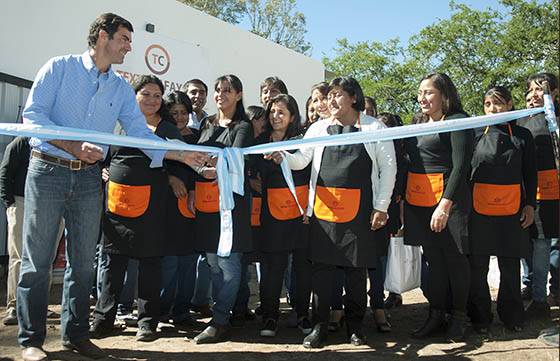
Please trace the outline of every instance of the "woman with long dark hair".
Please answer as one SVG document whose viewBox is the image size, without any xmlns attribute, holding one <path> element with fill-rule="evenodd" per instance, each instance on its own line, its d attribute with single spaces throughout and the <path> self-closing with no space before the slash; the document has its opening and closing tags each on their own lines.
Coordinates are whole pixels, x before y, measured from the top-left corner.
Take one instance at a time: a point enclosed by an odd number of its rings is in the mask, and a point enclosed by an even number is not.
<svg viewBox="0 0 560 361">
<path fill-rule="evenodd" d="M 469 314 L 475 330 L 481 333 L 487 333 L 493 318 L 491 310 L 491 299 L 487 279 L 490 255 L 497 256 L 500 273 L 500 282 L 497 303 L 497 313 L 507 329 L 519 332 L 523 325 L 523 303 L 521 297 L 520 258 L 525 257 L 529 254 L 530 239 L 529 228 L 533 222 L 536 202 L 537 178 L 534 141 L 530 131 L 511 122 L 476 130 L 474 153 L 471 164 L 472 168 L 470 180 L 473 194 L 473 209 L 470 219 L 470 248 L 471 282 L 469 302 Z M 492 114 L 511 111 L 513 107 L 511 94 L 506 88 L 498 86 L 488 90 L 484 97 L 484 110 L 486 114 Z"/>
<path fill-rule="evenodd" d="M 468 238 L 468 217 L 471 206 L 471 195 L 467 182 L 473 146 L 473 130 L 465 130 L 404 139 L 404 146 L 409 159 L 404 210 L 404 244 L 422 246 L 429 263 L 429 292 L 430 312 L 426 322 L 421 328 L 413 332 L 413 336 L 420 338 L 431 336 L 441 330 L 444 325 L 447 310 L 451 312 L 451 319 L 447 333 L 448 338 L 454 340 L 463 339 L 466 319 L 466 309 L 470 280 L 469 265 L 467 255 L 469 251 Z M 423 78 L 418 89 L 418 100 L 421 110 L 420 122 L 434 122 L 466 117 L 455 86 L 449 77 L 442 73 L 433 73 Z M 448 305 L 449 298 L 453 302 Z"/>
<path fill-rule="evenodd" d="M 230 315 L 236 300 L 240 283 L 243 252 L 252 251 L 252 243 L 250 219 L 251 209 L 251 197 L 247 173 L 245 177 L 244 196 L 234 194 L 235 207 L 232 211 L 233 230 L 231 254 L 226 257 L 218 256 L 217 253 L 220 236 L 220 227 L 219 196 L 214 163 L 198 170 L 199 176 L 195 183 L 196 233 L 195 249 L 206 253 L 211 272 L 212 286 L 214 304 L 211 324 L 193 340 L 198 344 L 220 342 L 227 338 L 229 327 Z M 243 85 L 237 76 L 229 74 L 219 77 L 214 84 L 214 98 L 218 111 L 215 115 L 208 117 L 202 125 L 198 144 L 221 147 L 248 147 L 254 142 L 252 125 L 247 120 L 243 103 Z"/>
<path fill-rule="evenodd" d="M 155 339 L 160 313 L 161 258 L 165 253 L 168 239 L 164 228 L 169 174 L 180 176 L 182 165 L 174 161 L 164 161 L 164 167 L 150 168 L 150 160 L 140 149 L 124 147 L 112 147 L 107 188 L 107 206 L 102 219 L 104 252 L 107 256 L 107 269 L 103 276 L 100 295 L 95 307 L 91 331 L 94 337 L 104 337 L 111 334 L 117 309 L 117 304 L 123 285 L 124 278 L 129 259 L 139 259 L 138 286 L 138 341 L 151 341 Z M 148 127 L 159 137 L 183 140 L 174 123 L 170 120 L 162 99 L 164 87 L 160 79 L 154 76 L 141 76 L 133 85 L 139 106 L 146 119 Z"/>
</svg>

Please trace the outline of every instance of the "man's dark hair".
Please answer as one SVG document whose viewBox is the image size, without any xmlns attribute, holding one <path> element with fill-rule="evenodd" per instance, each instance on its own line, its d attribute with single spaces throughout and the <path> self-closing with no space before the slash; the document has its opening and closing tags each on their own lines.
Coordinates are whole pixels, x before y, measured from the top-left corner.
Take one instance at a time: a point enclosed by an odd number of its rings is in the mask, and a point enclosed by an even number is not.
<svg viewBox="0 0 560 361">
<path fill-rule="evenodd" d="M 198 79 L 194 78 L 196 79 L 191 79 L 186 82 L 183 87 L 183 90 L 186 92 L 189 85 L 199 85 L 203 87 L 205 90 L 207 94 L 208 92 L 208 87 L 202 80 Z"/>
<path fill-rule="evenodd" d="M 125 28 L 131 32 L 133 32 L 133 27 L 131 23 L 127 20 L 115 14 L 111 13 L 105 13 L 98 16 L 92 24 L 91 24 L 88 37 L 88 46 L 91 48 L 95 48 L 96 43 L 99 37 L 100 30 L 104 30 L 109 34 L 109 38 L 112 39 L 114 35 L 118 30 L 121 26 Z"/>
</svg>

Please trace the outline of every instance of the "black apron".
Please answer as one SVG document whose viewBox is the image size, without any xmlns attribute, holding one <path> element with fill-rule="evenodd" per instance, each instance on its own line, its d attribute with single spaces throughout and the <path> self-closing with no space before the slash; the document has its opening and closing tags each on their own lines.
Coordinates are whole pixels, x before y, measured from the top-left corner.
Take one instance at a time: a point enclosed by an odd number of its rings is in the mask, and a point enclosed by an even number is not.
<svg viewBox="0 0 560 361">
<path fill-rule="evenodd" d="M 261 228 L 264 235 L 257 246 L 260 251 L 269 252 L 291 251 L 296 248 L 303 248 L 307 246 L 307 238 L 303 237 L 304 227 L 302 220 L 302 215 L 284 179 L 280 166 L 271 161 L 264 160 L 259 156 L 258 166 L 262 181 L 262 203 L 260 219 Z M 298 200 L 304 212 L 307 208 L 310 172 L 310 166 L 298 171 L 292 171 L 292 175 Z"/>
<path fill-rule="evenodd" d="M 195 227 L 195 249 L 200 252 L 217 253 L 220 231 L 219 192 L 217 184 L 217 180 L 207 180 L 198 174 L 195 183 L 195 206 L 196 210 Z M 233 239 L 232 252 L 250 252 L 252 249 L 252 235 L 250 219 L 251 215 L 251 191 L 246 180 L 244 187 L 244 197 L 234 193 L 234 199 L 235 205 L 232 211 L 233 227 Z M 223 148 L 232 145 L 234 141 L 232 133 L 232 128 L 226 128 L 209 124 L 201 130 L 199 144 Z M 245 178 L 247 181 L 248 175 L 246 170 Z M 247 163 L 244 169 L 247 170 Z"/>
<path fill-rule="evenodd" d="M 124 254 L 133 258 L 155 257 L 164 256 L 172 241 L 164 227 L 169 189 L 167 168 L 175 166 L 164 160 L 164 167 L 150 168 L 151 160 L 140 149 L 124 147 L 114 147 L 115 151 L 111 159 L 109 170 L 110 176 L 107 186 L 107 206 L 102 218 L 103 241 L 105 250 L 110 253 Z M 163 138 L 180 138 L 180 134 L 174 125 L 168 121 L 162 120 L 154 133 Z"/>
<path fill-rule="evenodd" d="M 315 262 L 348 267 L 364 267 L 373 268 L 376 264 L 376 242 L 386 239 L 386 232 L 385 228 L 375 232 L 371 230 L 370 218 L 373 210 L 371 177 L 372 161 L 363 144 L 341 146 L 329 146 L 324 149 L 317 181 L 314 208 L 314 216 L 311 221 L 310 234 L 310 259 Z M 357 127 L 351 126 L 330 125 L 328 129 L 329 134 L 348 133 L 358 131 Z"/>
<path fill-rule="evenodd" d="M 535 142 L 537 163 L 538 178 L 537 197 L 537 207 L 535 211 L 535 221 L 530 230 L 532 238 L 559 238 L 559 192 L 558 175 L 555 162 L 552 140 L 544 114 L 538 114 L 538 115 L 517 119 L 516 124 L 529 130 L 532 134 Z"/>
<path fill-rule="evenodd" d="M 529 251 L 529 230 L 521 227 L 520 217 L 526 199 L 523 187 L 523 154 L 522 141 L 513 135 L 511 125 L 493 126 L 480 131 L 477 137 L 472 162 L 472 171 L 471 180 L 473 203 L 469 227 L 470 231 L 471 253 L 475 255 L 492 255 L 508 257 L 526 257 Z"/>
<path fill-rule="evenodd" d="M 165 255 L 170 256 L 185 256 L 195 253 L 194 246 L 195 230 L 194 221 L 195 215 L 187 209 L 187 197 L 178 199 L 173 192 L 172 188 L 168 185 L 165 227 L 168 239 L 169 243 L 165 250 Z M 193 169 L 188 166 L 183 164 L 179 164 L 178 174 L 173 174 L 183 181 L 188 191 L 194 190 L 194 178 L 197 176 Z M 193 133 L 182 137 L 186 144 L 196 144 L 198 137 L 198 133 Z"/>
<path fill-rule="evenodd" d="M 452 152 L 449 132 L 418 137 L 404 139 L 405 150 L 409 156 L 409 166 L 406 184 L 404 210 L 404 243 L 410 245 L 440 248 L 452 253 L 467 253 L 469 249 L 468 244 L 468 221 L 470 205 L 470 196 L 466 178 L 463 190 L 457 196 L 452 206 L 446 227 L 439 233 L 434 232 L 429 228 L 432 215 L 442 197 L 452 169 Z"/>
</svg>

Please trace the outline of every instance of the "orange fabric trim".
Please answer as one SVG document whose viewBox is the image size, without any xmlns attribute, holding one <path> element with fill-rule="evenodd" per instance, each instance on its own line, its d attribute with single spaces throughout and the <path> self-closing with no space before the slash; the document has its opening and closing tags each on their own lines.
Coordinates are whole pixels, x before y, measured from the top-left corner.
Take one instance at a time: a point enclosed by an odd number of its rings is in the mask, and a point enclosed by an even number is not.
<svg viewBox="0 0 560 361">
<path fill-rule="evenodd" d="M 188 209 L 187 204 L 187 197 L 177 198 L 178 204 L 178 208 L 181 215 L 186 218 L 194 219 L 195 217 L 195 215 Z"/>
<path fill-rule="evenodd" d="M 359 189 L 338 188 L 317 186 L 316 189 L 316 196 L 314 206 L 314 212 L 316 217 L 323 220 L 335 223 L 344 223 L 352 221 L 358 213 L 360 204 L 360 198 L 361 190 Z"/>
<path fill-rule="evenodd" d="M 422 207 L 432 207 L 438 204 L 442 197 L 444 189 L 444 184 L 443 173 L 430 173 L 426 174 L 409 172 L 408 175 L 406 191 L 406 199 L 409 204 Z"/>
<path fill-rule="evenodd" d="M 260 197 L 254 197 L 252 198 L 251 219 L 251 226 L 256 227 L 261 226 L 260 219 L 262 203 L 262 198 Z"/>
<path fill-rule="evenodd" d="M 219 197 L 218 182 L 195 182 L 195 208 L 200 211 L 207 213 L 215 213 L 219 212 Z"/>
<path fill-rule="evenodd" d="M 538 171 L 537 199 L 538 200 L 556 200 L 560 199 L 560 186 L 558 178 L 558 174 L 556 169 L 548 169 L 550 170 Z"/>
<path fill-rule="evenodd" d="M 302 216 L 297 204 L 294 199 L 292 194 L 288 188 L 269 188 L 267 191 L 267 202 L 270 213 L 274 218 L 281 221 L 294 219 Z M 304 211 L 307 207 L 309 190 L 307 185 L 295 186 L 296 195 L 300 205 Z"/>
<path fill-rule="evenodd" d="M 476 212 L 483 215 L 492 216 L 508 216 L 516 214 L 519 210 L 521 201 L 521 184 L 499 185 L 495 184 L 475 183 L 473 190 L 473 205 Z"/>
<path fill-rule="evenodd" d="M 151 189 L 150 185 L 135 186 L 120 184 L 109 180 L 108 187 L 108 191 L 107 200 L 108 210 L 113 213 L 124 217 L 135 218 L 144 214 L 148 208 L 150 200 Z"/>
</svg>

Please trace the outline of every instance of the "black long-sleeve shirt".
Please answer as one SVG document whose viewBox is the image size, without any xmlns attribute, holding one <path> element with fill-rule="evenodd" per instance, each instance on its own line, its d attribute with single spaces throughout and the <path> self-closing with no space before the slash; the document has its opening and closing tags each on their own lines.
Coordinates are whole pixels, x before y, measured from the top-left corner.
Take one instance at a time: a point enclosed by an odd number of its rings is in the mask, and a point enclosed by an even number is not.
<svg viewBox="0 0 560 361">
<path fill-rule="evenodd" d="M 15 202 L 14 196 L 24 196 L 25 183 L 29 161 L 31 149 L 29 145 L 29 138 L 25 137 L 16 137 L 6 148 L 2 162 L 0 166 L 0 197 L 6 209 Z"/>
</svg>

